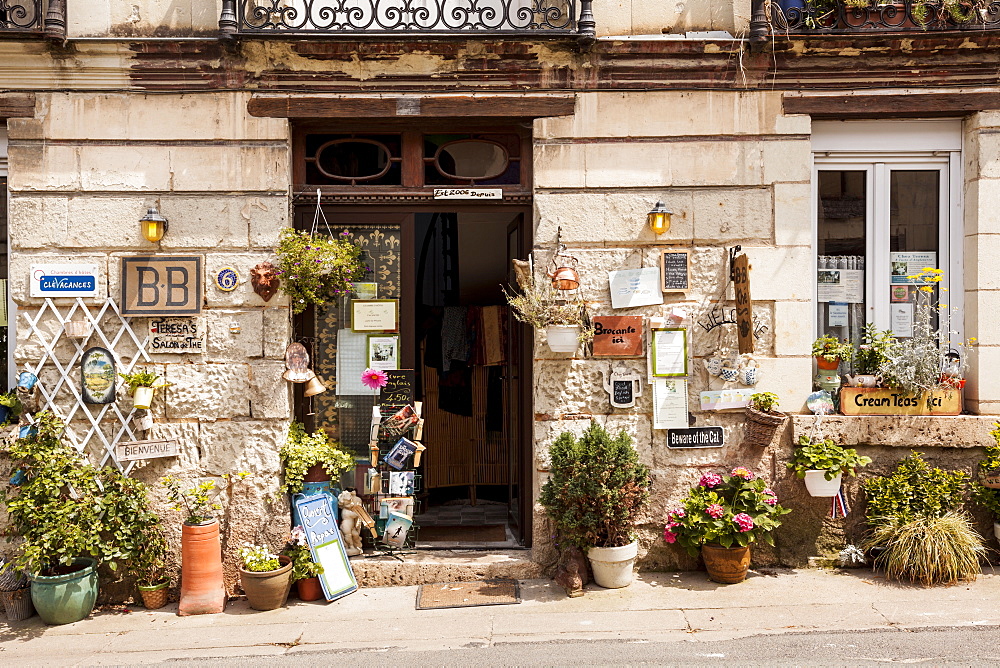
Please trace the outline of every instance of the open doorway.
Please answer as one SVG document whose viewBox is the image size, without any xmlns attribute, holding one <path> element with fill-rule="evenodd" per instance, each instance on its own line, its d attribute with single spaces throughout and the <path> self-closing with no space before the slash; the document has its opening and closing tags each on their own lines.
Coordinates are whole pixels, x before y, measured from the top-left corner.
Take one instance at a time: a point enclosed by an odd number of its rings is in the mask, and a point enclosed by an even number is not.
<svg viewBox="0 0 1000 668">
<path fill-rule="evenodd" d="M 509 230 L 519 226 L 521 214 L 499 211 L 417 213 L 414 218 L 415 264 L 414 316 L 417 379 L 425 416 L 424 437 L 430 448 L 424 470 L 425 499 L 416 520 L 421 528 L 418 540 L 424 547 L 448 546 L 504 547 L 516 544 L 518 526 L 515 517 L 519 471 L 516 465 L 517 419 L 510 416 L 510 357 L 517 354 L 510 340 L 511 324 L 501 284 L 506 283 L 509 263 L 506 252 Z"/>
</svg>

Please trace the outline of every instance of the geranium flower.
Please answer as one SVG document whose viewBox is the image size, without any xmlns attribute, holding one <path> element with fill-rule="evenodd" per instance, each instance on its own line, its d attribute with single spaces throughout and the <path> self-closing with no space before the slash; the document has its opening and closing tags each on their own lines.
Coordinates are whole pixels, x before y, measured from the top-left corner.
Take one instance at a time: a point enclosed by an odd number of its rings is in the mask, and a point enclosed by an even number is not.
<svg viewBox="0 0 1000 668">
<path fill-rule="evenodd" d="M 676 534 L 672 532 L 669 528 L 666 528 L 664 532 L 664 539 L 666 543 L 671 544 L 676 542 L 677 538 Z"/>
<path fill-rule="evenodd" d="M 739 513 L 733 517 L 733 521 L 739 528 L 740 532 L 747 532 L 754 528 L 754 523 L 752 518 L 747 513 Z"/>
<path fill-rule="evenodd" d="M 744 467 L 736 467 L 731 471 L 731 475 L 734 476 L 739 477 L 745 480 L 750 480 L 754 479 L 754 475 L 751 471 Z"/>
<path fill-rule="evenodd" d="M 667 513 L 670 517 L 678 519 L 686 516 L 685 510 L 683 508 L 679 508 Z"/>
<path fill-rule="evenodd" d="M 723 482 L 722 478 L 719 474 L 713 473 L 709 473 L 702 475 L 699 481 L 699 486 L 709 488 L 719 485 Z"/>
<path fill-rule="evenodd" d="M 723 506 L 719 504 L 712 504 L 706 507 L 705 512 L 710 516 L 716 519 L 720 518 L 725 514 L 725 510 Z"/>
<path fill-rule="evenodd" d="M 388 379 L 387 374 L 380 370 L 368 368 L 362 373 L 361 382 L 371 389 L 376 390 L 386 386 Z"/>
</svg>

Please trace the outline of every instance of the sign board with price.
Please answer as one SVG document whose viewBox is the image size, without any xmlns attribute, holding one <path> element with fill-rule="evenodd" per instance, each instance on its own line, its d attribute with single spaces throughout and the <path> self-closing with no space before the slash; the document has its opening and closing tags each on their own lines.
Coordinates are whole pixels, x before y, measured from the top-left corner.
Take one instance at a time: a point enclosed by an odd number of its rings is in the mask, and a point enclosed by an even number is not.
<svg viewBox="0 0 1000 668">
<path fill-rule="evenodd" d="M 738 339 L 738 350 L 740 354 L 754 353 L 753 319 L 749 275 L 750 268 L 746 254 L 741 254 L 734 259 L 733 266 L 733 277 L 736 305 L 736 319 Z"/>
</svg>

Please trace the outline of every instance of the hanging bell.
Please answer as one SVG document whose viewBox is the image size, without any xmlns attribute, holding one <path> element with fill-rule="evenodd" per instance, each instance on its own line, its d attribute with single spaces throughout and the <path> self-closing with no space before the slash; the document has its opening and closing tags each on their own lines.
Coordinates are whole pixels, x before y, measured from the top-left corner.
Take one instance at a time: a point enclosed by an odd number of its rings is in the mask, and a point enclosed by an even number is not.
<svg viewBox="0 0 1000 668">
<path fill-rule="evenodd" d="M 309 397 L 325 392 L 328 389 L 319 377 L 319 376 L 314 375 L 307 383 L 304 390 L 304 396 Z"/>
</svg>

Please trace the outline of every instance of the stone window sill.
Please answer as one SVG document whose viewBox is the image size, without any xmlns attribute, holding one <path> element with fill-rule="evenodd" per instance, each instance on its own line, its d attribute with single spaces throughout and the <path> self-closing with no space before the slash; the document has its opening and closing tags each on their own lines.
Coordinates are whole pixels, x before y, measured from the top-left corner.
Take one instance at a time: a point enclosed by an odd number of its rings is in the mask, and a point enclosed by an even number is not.
<svg viewBox="0 0 1000 668">
<path fill-rule="evenodd" d="M 841 445 L 850 446 L 860 445 L 913 448 L 934 447 L 972 448 L 996 444 L 989 433 L 1000 417 L 988 415 L 982 416 L 969 415 L 947 416 L 852 416 L 830 415 L 823 417 L 822 428 L 824 436 Z M 811 433 L 815 418 L 811 415 L 793 415 L 793 443 L 797 443 L 800 435 Z"/>
</svg>

